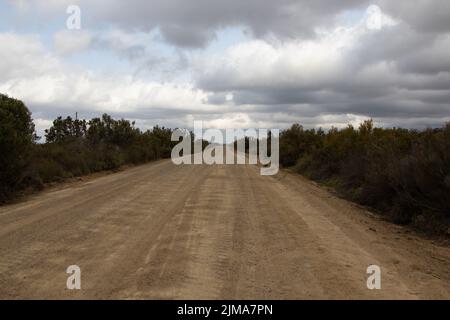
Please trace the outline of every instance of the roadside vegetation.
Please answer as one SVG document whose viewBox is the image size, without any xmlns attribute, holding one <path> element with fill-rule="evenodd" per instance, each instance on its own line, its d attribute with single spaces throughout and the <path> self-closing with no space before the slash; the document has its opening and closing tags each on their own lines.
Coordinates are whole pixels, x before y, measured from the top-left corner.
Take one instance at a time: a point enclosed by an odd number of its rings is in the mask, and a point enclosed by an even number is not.
<svg viewBox="0 0 450 320">
<path fill-rule="evenodd" d="M 371 120 L 363 122 L 357 129 L 351 126 L 341 130 L 334 128 L 326 132 L 320 129 L 307 130 L 297 123 L 280 134 L 280 162 L 285 167 L 291 167 L 297 172 L 332 187 L 340 194 L 346 198 L 361 204 L 374 208 L 396 223 L 411 225 L 422 230 L 435 233 L 447 233 L 450 225 L 450 123 L 439 129 L 429 129 L 422 131 L 393 128 L 389 129 L 375 128 Z"/>
<path fill-rule="evenodd" d="M 35 133 L 35 129 L 30 112 L 22 102 L 0 94 L 0 202 L 8 201 L 25 189 L 41 189 L 45 184 L 105 170 L 114 170 L 126 164 L 138 164 L 169 157 L 174 144 L 171 140 L 172 129 L 156 126 L 152 130 L 142 131 L 132 122 L 123 119 L 117 120 L 106 114 L 99 118 L 95 118 L 88 121 L 76 119 L 59 117 L 53 121 L 52 127 L 45 132 L 45 143 L 38 143 L 39 138 Z"/>
<path fill-rule="evenodd" d="M 356 128 L 349 126 L 344 129 L 333 129 L 326 131 L 319 129 L 305 129 L 298 123 L 280 133 L 280 160 L 282 165 L 333 188 L 345 198 L 373 208 L 396 223 L 411 225 L 425 231 L 437 233 L 448 233 L 450 222 L 450 123 L 439 129 L 416 130 L 375 128 L 369 119 Z M 40 189 L 46 184 L 105 170 L 114 170 L 128 164 L 138 164 L 170 157 L 173 146 L 179 142 L 171 142 L 172 129 L 156 126 L 152 130 L 142 131 L 132 122 L 123 119 L 117 120 L 106 114 L 99 118 L 84 120 L 58 117 L 45 133 L 45 143 L 39 143 L 30 112 L 21 101 L 0 94 L 0 202 L 9 201 L 24 189 Z M 204 140 L 203 147 L 208 144 Z"/>
</svg>

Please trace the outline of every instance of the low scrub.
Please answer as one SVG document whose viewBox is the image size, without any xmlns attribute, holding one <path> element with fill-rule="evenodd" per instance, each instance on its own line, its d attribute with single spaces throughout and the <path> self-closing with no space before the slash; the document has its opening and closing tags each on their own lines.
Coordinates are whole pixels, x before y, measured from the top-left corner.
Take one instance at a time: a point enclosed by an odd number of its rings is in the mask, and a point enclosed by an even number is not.
<svg viewBox="0 0 450 320">
<path fill-rule="evenodd" d="M 0 202 L 10 200 L 19 192 L 28 188 L 42 188 L 45 183 L 53 182 L 84 175 L 104 170 L 114 170 L 125 164 L 139 164 L 170 156 L 173 145 L 171 138 L 172 130 L 158 126 L 144 132 L 135 127 L 134 123 L 124 119 L 116 120 L 105 114 L 100 118 L 95 118 L 88 121 L 76 119 L 60 117 L 54 120 L 52 127 L 46 130 L 45 143 L 38 143 L 31 114 L 25 105 L 20 101 L 0 94 Z"/>
<path fill-rule="evenodd" d="M 373 127 L 372 121 L 365 121 L 357 129 L 351 126 L 340 130 L 334 128 L 326 132 L 322 130 L 307 130 L 297 124 L 280 134 L 280 157 L 282 165 L 293 167 L 298 172 L 310 178 L 333 186 L 340 194 L 349 199 L 376 209 L 396 223 L 412 225 L 423 230 L 446 234 L 450 223 L 450 123 L 439 129 L 429 129 L 422 131 L 396 128 L 386 129 Z"/>
</svg>

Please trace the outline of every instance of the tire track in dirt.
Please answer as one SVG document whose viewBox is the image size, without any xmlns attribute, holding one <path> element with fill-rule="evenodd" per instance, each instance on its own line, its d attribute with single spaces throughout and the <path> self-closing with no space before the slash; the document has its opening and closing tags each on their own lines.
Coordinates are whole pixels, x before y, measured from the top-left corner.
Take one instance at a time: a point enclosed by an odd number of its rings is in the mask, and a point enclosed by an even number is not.
<svg viewBox="0 0 450 320">
<path fill-rule="evenodd" d="M 450 249 L 406 232 L 403 228 L 389 224 L 368 214 L 366 210 L 338 198 L 314 184 L 298 176 L 284 172 L 274 177 L 262 177 L 257 166 L 228 165 L 206 166 L 201 165 L 175 166 L 168 160 L 131 169 L 84 183 L 77 183 L 61 190 L 44 192 L 22 203 L 0 208 L 0 298 L 103 299 L 293 299 L 342 298 L 346 299 L 417 298 L 450 298 Z M 382 267 L 382 291 L 371 291 L 366 288 L 366 267 L 374 262 Z M 70 291 L 65 288 L 67 265 L 78 264 L 82 270 L 82 291 Z"/>
</svg>

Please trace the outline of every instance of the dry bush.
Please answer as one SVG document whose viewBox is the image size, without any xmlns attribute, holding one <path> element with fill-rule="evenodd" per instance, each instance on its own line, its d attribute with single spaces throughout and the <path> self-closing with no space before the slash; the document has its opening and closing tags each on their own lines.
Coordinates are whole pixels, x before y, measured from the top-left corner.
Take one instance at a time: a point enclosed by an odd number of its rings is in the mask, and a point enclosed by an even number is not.
<svg viewBox="0 0 450 320">
<path fill-rule="evenodd" d="M 295 165 L 297 171 L 313 179 L 332 185 L 345 197 L 376 209 L 397 223 L 411 224 L 421 229 L 434 232 L 447 232 L 450 218 L 450 150 L 450 123 L 440 129 L 429 129 L 424 131 L 408 130 L 395 128 L 391 129 L 374 128 L 372 121 L 365 121 L 357 130 L 351 126 L 341 130 L 333 128 L 326 133 L 320 130 L 305 130 L 297 124 L 281 133 L 280 153 L 282 164 L 286 166 Z"/>
</svg>

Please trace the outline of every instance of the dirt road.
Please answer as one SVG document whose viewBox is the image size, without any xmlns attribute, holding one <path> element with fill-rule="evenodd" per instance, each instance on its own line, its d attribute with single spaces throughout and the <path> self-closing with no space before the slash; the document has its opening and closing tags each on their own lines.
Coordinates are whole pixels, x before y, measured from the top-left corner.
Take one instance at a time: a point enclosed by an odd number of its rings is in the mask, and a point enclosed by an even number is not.
<svg viewBox="0 0 450 320">
<path fill-rule="evenodd" d="M 113 298 L 188 299 L 270 299 L 337 298 L 352 299 L 407 298 L 450 298 L 450 249 L 419 238 L 405 229 L 382 221 L 366 211 L 336 197 L 297 175 L 283 172 L 274 177 L 263 177 L 256 166 L 198 166 L 175 166 L 169 161 L 160 161 L 89 181 L 74 183 L 58 190 L 49 190 L 21 203 L 0 208 L 0 298 L 105 299 Z M 366 268 L 372 264 L 381 266 L 381 290 L 368 290 L 366 286 Z M 68 265 L 78 265 L 81 269 L 81 290 L 66 290 L 67 270 Z"/>
</svg>

